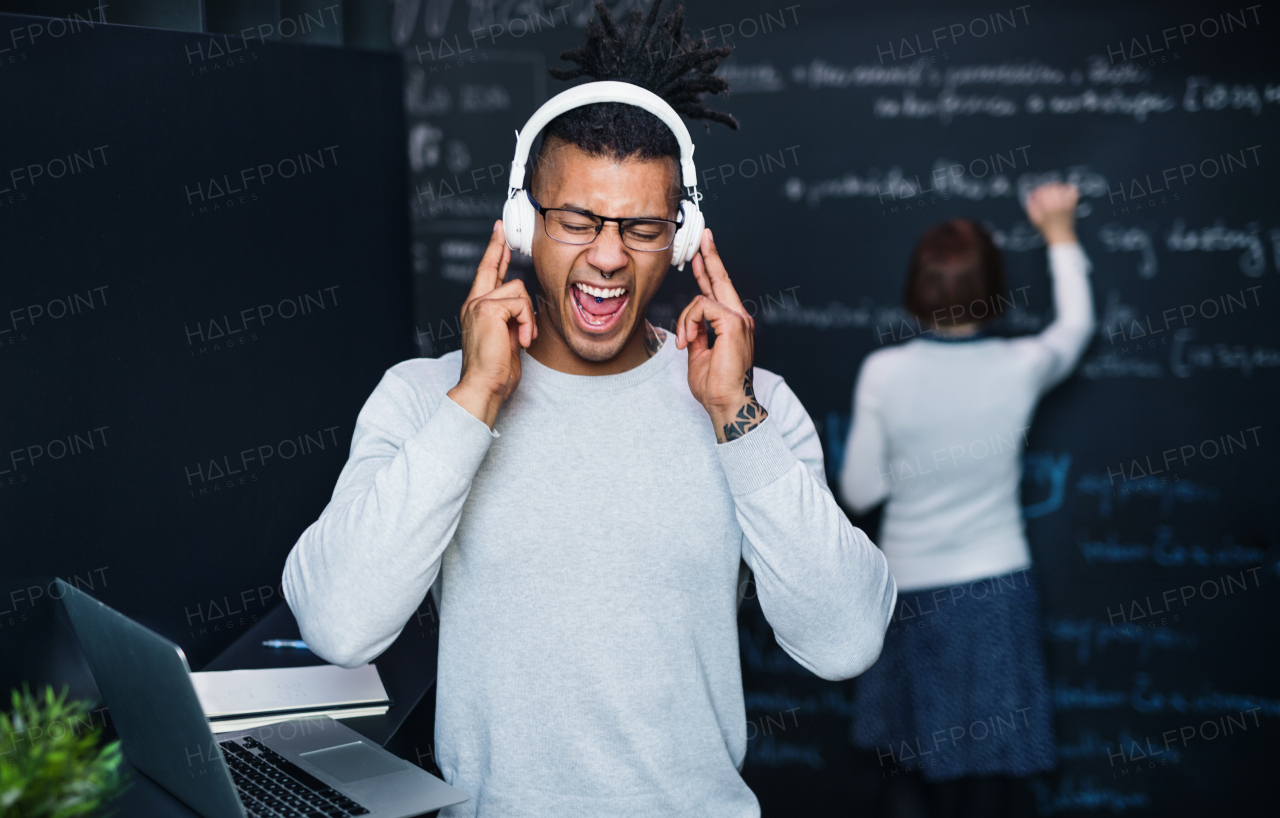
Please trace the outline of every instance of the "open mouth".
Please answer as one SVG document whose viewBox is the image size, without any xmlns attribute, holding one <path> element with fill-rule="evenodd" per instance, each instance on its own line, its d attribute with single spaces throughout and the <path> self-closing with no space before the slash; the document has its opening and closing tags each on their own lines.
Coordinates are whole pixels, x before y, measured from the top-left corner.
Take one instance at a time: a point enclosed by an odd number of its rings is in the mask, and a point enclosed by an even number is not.
<svg viewBox="0 0 1280 818">
<path fill-rule="evenodd" d="M 594 287 L 581 283 L 577 283 L 572 286 L 572 297 L 576 307 L 575 312 L 581 327 L 591 333 L 600 333 L 610 330 L 617 322 L 629 299 L 628 291 L 623 287 L 603 288 Z"/>
</svg>

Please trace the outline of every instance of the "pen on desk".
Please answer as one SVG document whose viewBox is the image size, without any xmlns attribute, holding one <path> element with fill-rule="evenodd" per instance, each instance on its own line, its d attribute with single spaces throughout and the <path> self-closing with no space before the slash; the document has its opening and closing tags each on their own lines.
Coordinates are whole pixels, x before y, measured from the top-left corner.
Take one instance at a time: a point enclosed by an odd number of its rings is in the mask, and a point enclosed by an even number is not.
<svg viewBox="0 0 1280 818">
<path fill-rule="evenodd" d="M 263 647 L 277 649 L 308 649 L 307 644 L 303 640 L 283 639 L 273 639 L 271 640 L 265 640 L 261 643 Z"/>
</svg>

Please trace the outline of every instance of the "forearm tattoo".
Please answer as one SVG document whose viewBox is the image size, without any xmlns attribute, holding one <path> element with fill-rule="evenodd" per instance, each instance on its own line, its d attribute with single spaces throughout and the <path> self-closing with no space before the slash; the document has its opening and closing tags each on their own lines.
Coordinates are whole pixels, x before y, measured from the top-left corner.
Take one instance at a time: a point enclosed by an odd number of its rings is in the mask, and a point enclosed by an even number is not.
<svg viewBox="0 0 1280 818">
<path fill-rule="evenodd" d="M 767 412 L 757 401 L 754 392 L 752 378 L 752 371 L 748 370 L 744 377 L 743 388 L 744 403 L 738 410 L 735 421 L 723 425 L 722 431 L 717 431 L 717 438 L 719 443 L 729 442 L 740 438 L 761 424 L 768 417 Z"/>
<path fill-rule="evenodd" d="M 665 331 L 654 327 L 646 320 L 645 323 L 645 336 L 644 340 L 647 357 L 651 358 L 655 354 L 659 351 L 665 341 L 666 335 Z"/>
</svg>

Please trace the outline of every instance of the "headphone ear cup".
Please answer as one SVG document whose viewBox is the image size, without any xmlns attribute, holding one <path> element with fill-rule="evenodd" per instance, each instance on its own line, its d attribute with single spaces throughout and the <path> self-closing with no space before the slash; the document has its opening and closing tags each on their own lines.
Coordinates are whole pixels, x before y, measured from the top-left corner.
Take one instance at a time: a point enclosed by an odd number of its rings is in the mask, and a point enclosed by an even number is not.
<svg viewBox="0 0 1280 818">
<path fill-rule="evenodd" d="M 696 255 L 700 242 L 705 223 L 703 215 L 699 209 L 689 200 L 682 200 L 681 207 L 683 218 L 683 224 L 674 238 L 672 248 L 673 252 L 672 263 L 680 270 Z"/>
<path fill-rule="evenodd" d="M 505 202 L 503 213 L 503 225 L 507 245 L 514 251 L 530 257 L 532 240 L 536 219 L 536 214 L 525 190 L 521 190 Z"/>
</svg>

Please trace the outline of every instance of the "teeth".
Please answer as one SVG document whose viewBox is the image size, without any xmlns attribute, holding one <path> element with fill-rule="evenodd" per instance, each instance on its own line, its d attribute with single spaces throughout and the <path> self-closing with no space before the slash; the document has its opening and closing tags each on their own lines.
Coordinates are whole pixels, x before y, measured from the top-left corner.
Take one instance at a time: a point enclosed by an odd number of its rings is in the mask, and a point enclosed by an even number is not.
<svg viewBox="0 0 1280 818">
<path fill-rule="evenodd" d="M 578 282 L 575 286 L 581 291 L 593 297 L 600 298 L 608 298 L 621 296 L 626 293 L 626 288 L 616 288 L 602 289 L 589 286 Z"/>
</svg>

